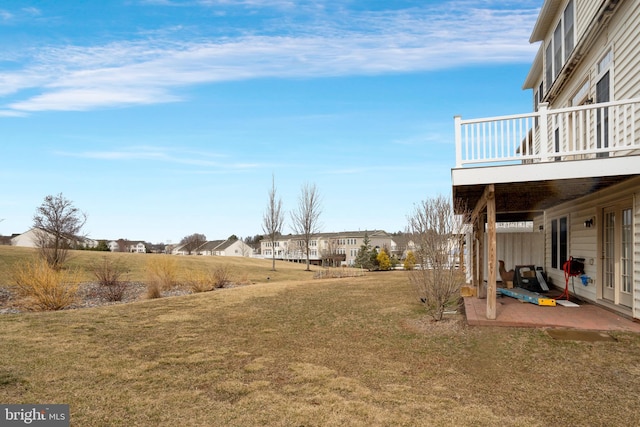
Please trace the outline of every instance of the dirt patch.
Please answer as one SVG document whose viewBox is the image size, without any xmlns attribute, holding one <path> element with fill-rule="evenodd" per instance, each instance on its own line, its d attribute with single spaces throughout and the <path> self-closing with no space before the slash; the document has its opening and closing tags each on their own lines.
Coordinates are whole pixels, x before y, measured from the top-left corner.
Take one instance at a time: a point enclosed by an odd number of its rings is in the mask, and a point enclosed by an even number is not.
<svg viewBox="0 0 640 427">
<path fill-rule="evenodd" d="M 614 337 L 605 332 L 595 331 L 590 331 L 567 329 L 550 329 L 546 331 L 548 335 L 555 339 L 560 340 L 589 341 L 587 342 L 606 341 L 617 341 Z"/>
<path fill-rule="evenodd" d="M 456 334 L 464 332 L 466 326 L 465 323 L 464 315 L 457 313 L 456 314 L 446 315 L 444 317 L 441 321 L 436 322 L 429 315 L 418 319 L 408 319 L 403 322 L 403 327 L 413 332 L 431 334 L 435 333 L 440 334 Z"/>
</svg>

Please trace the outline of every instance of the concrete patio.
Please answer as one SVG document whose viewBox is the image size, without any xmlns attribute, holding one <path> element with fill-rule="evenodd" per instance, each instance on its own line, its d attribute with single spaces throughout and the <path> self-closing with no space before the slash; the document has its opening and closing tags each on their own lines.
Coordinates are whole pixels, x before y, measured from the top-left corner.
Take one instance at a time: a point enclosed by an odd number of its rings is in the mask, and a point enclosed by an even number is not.
<svg viewBox="0 0 640 427">
<path fill-rule="evenodd" d="M 486 319 L 487 305 L 487 300 L 474 297 L 465 297 L 464 302 L 466 317 L 468 324 L 474 326 L 497 326 L 547 328 L 565 328 L 581 330 L 602 331 L 620 331 L 640 333 L 640 323 L 595 305 L 577 301 L 578 307 L 565 307 L 560 305 L 552 306 L 541 306 L 505 296 L 497 296 L 496 305 L 496 320 L 490 320 Z"/>
</svg>

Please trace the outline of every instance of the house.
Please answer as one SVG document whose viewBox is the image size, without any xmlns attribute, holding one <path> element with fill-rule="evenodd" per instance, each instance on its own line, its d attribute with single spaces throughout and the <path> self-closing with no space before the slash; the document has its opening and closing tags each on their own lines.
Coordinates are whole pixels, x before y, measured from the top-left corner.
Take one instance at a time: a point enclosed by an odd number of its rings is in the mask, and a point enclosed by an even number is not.
<svg viewBox="0 0 640 427">
<path fill-rule="evenodd" d="M 309 259 L 311 264 L 318 265 L 353 265 L 360 249 L 364 243 L 365 237 L 369 240 L 369 245 L 373 248 L 387 248 L 391 254 L 397 253 L 397 245 L 389 234 L 381 230 L 372 230 L 370 231 L 353 231 L 322 233 L 315 234 L 309 243 Z M 276 259 L 294 262 L 306 262 L 306 255 L 303 237 L 298 235 L 281 236 L 274 242 L 267 238 L 261 240 L 261 253 L 264 258 L 272 258 L 274 254 Z"/>
<path fill-rule="evenodd" d="M 11 239 L 11 245 L 14 246 L 26 247 L 35 248 L 39 247 L 38 242 L 39 238 L 40 230 L 35 228 L 32 228 L 24 233 L 14 235 Z"/>
<path fill-rule="evenodd" d="M 210 255 L 219 256 L 228 256 L 249 257 L 253 257 L 253 249 L 243 241 L 240 239 L 227 239 L 215 247 Z"/>
<path fill-rule="evenodd" d="M 228 256 L 253 257 L 254 253 L 252 248 L 240 239 L 227 239 L 225 240 L 220 240 L 208 241 L 191 251 L 192 254 L 210 256 Z M 189 253 L 185 247 L 187 245 L 176 245 L 171 251 L 172 254 L 177 255 L 188 255 Z"/>
<path fill-rule="evenodd" d="M 146 243 L 143 241 L 132 241 L 124 239 L 119 239 L 117 240 L 108 242 L 108 247 L 111 252 L 118 252 L 141 253 L 146 253 Z"/>
<path fill-rule="evenodd" d="M 487 284 L 487 319 L 496 319 L 497 261 L 507 254 L 510 238 L 495 231 L 500 222 L 532 221 L 532 232 L 519 237 L 527 248 L 514 263 L 528 264 L 536 258 L 535 265 L 542 266 L 552 284 L 580 298 L 609 308 L 629 317 L 640 318 L 640 72 L 640 2 L 613 0 L 544 0 L 529 42 L 541 44 L 522 88 L 533 93 L 533 113 L 467 120 L 455 117 L 456 166 L 451 171 L 453 198 L 462 200 L 471 211 L 472 232 L 468 267 L 474 284 L 481 292 L 485 279 Z M 581 277 L 565 276 L 564 264 L 571 257 L 584 259 L 584 273 Z"/>
<path fill-rule="evenodd" d="M 50 235 L 43 230 L 36 228 L 32 228 L 24 233 L 12 235 L 10 241 L 13 246 L 36 248 L 40 247 L 39 243 L 45 234 L 49 236 L 47 237 L 53 239 L 53 235 Z M 84 237 L 77 237 L 72 241 L 67 241 L 72 248 L 96 248 L 98 241 Z"/>
</svg>

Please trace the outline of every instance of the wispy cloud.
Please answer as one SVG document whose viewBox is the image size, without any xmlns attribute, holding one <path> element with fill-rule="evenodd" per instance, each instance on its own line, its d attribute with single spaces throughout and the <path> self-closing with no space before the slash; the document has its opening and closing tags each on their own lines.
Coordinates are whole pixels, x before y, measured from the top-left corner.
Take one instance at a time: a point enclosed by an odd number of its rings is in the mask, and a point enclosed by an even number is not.
<svg viewBox="0 0 640 427">
<path fill-rule="evenodd" d="M 28 53 L 21 68 L 0 73 L 0 95 L 8 98 L 0 105 L 1 115 L 52 110 L 83 110 L 180 101 L 179 88 L 188 86 L 266 77 L 311 77 L 376 74 L 425 71 L 469 65 L 514 62 L 530 62 L 536 48 L 528 45 L 528 37 L 538 12 L 533 8 L 508 10 L 496 9 L 493 2 L 467 2 L 463 8 L 454 3 L 435 9 L 429 7 L 377 12 L 358 12 L 341 10 L 317 15 L 311 23 L 289 23 L 277 34 L 272 30 L 230 38 L 217 36 L 179 39 L 175 31 L 135 41 L 123 41 L 91 46 L 53 46 Z M 267 5 L 263 0 L 244 0 L 242 4 L 255 7 Z M 202 5 L 223 6 L 229 2 L 222 0 L 200 1 Z M 291 2 L 276 2 L 281 8 Z"/>
<path fill-rule="evenodd" d="M 159 162 L 167 164 L 185 165 L 199 167 L 214 168 L 213 172 L 211 169 L 203 170 L 194 169 L 189 172 L 194 173 L 211 173 L 220 170 L 244 170 L 258 167 L 261 165 L 255 163 L 239 162 L 232 162 L 226 155 L 218 153 L 175 149 L 166 147 L 157 146 L 134 146 L 113 150 L 98 150 L 74 152 L 64 151 L 58 151 L 54 154 L 65 157 L 73 157 L 101 161 L 142 161 Z"/>
</svg>

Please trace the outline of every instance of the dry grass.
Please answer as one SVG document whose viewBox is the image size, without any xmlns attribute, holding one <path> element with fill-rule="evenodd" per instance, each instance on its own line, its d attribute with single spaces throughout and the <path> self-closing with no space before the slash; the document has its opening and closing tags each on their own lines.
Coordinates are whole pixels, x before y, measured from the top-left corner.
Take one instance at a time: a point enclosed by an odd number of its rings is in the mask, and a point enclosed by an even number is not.
<svg viewBox="0 0 640 427">
<path fill-rule="evenodd" d="M 79 278 L 76 272 L 68 270 L 58 270 L 53 268 L 45 261 L 38 258 L 32 258 L 16 263 L 11 276 L 11 287 L 22 299 L 21 305 L 34 310 L 59 310 L 69 306 L 75 302 L 79 282 Z"/>
<path fill-rule="evenodd" d="M 456 318 L 434 324 L 428 321 L 404 272 L 382 272 L 354 278 L 313 280 L 308 272 L 303 280 L 290 280 L 293 270 L 282 281 L 271 277 L 270 283 L 100 308 L 0 316 L 0 403 L 69 403 L 73 426 L 265 425 L 274 426 L 419 426 L 471 425 L 475 426 L 640 425 L 640 336 L 617 333 L 615 342 L 556 341 L 542 331 L 504 328 L 468 328 Z M 262 274 L 270 276 L 270 261 L 265 261 Z"/>
<path fill-rule="evenodd" d="M 95 281 L 93 266 L 97 263 L 103 262 L 105 257 L 110 261 L 117 262 L 127 273 L 127 280 L 133 282 L 145 282 L 148 278 L 149 264 L 156 263 L 163 259 L 169 258 L 175 261 L 178 274 L 178 281 L 183 280 L 189 271 L 210 271 L 221 265 L 227 266 L 233 278 L 245 284 L 267 283 L 273 281 L 289 281 L 306 280 L 310 278 L 309 272 L 304 271 L 306 265 L 283 262 L 276 262 L 276 271 L 270 271 L 270 260 L 251 259 L 236 257 L 188 256 L 172 256 L 160 254 L 140 254 L 82 251 L 70 251 L 68 269 L 78 270 L 81 282 Z M 35 249 L 6 246 L 0 246 L 0 286 L 9 286 L 11 274 L 15 264 L 38 254 Z"/>
</svg>

